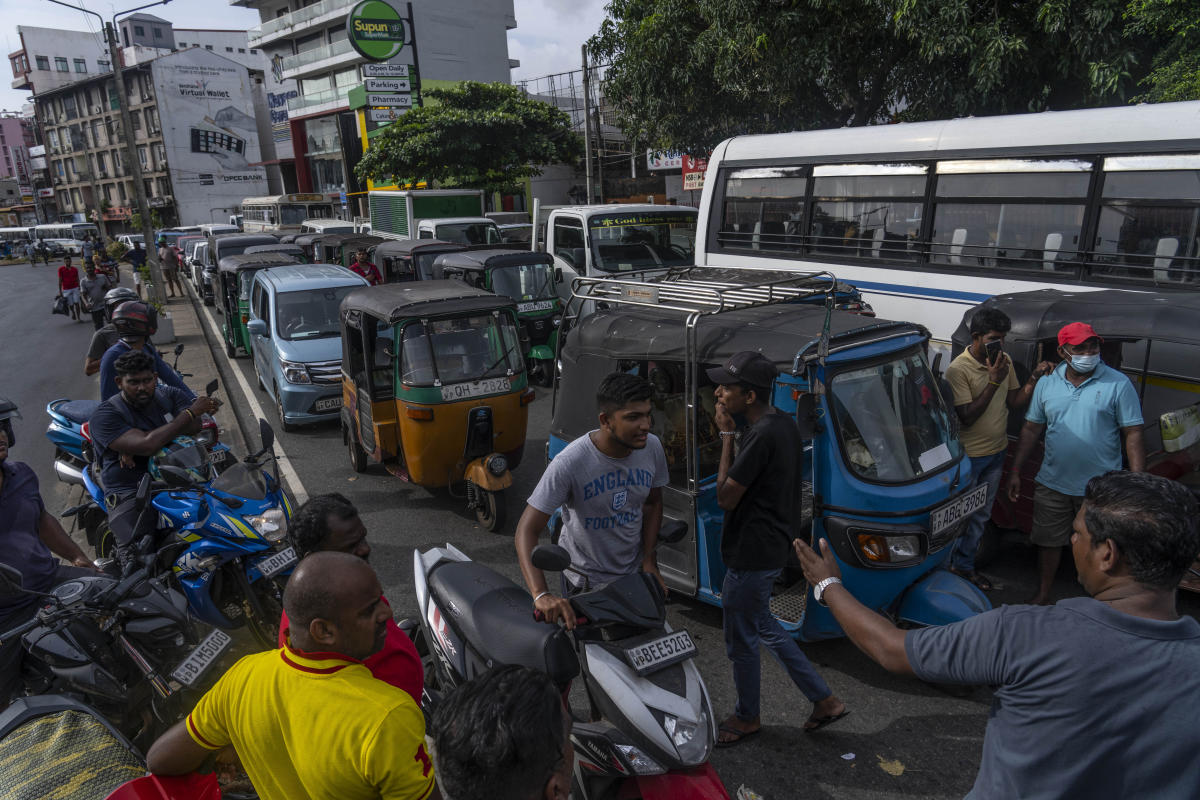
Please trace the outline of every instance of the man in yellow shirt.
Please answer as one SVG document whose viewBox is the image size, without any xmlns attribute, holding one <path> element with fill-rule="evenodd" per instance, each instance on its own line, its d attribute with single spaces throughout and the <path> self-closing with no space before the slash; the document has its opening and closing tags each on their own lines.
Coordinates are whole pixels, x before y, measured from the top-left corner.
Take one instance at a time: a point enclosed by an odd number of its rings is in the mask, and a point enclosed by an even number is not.
<svg viewBox="0 0 1200 800">
<path fill-rule="evenodd" d="M 288 583 L 283 602 L 291 625 L 287 647 L 241 658 L 198 703 L 190 715 L 158 739 L 148 752 L 147 765 L 153 774 L 176 775 L 195 771 L 212 752 L 232 744 L 262 800 L 423 800 L 439 798 L 431 761 L 425 749 L 423 713 L 408 693 L 374 677 L 362 661 L 382 647 L 391 613 L 375 573 L 365 561 L 351 554 L 325 551 L 312 554 L 299 563 Z"/>
<path fill-rule="evenodd" d="M 1012 326 L 1009 317 L 998 309 L 985 308 L 975 313 L 968 325 L 972 343 L 947 368 L 945 376 L 952 390 L 955 409 L 961 424 L 960 438 L 971 465 L 972 486 L 988 485 L 985 505 L 968 519 L 965 531 L 956 542 L 947 568 L 987 590 L 992 588 L 990 582 L 975 570 L 975 556 L 998 489 L 1008 444 L 1007 427 L 1009 410 L 1019 410 L 1028 405 L 1036 382 L 1052 368 L 1048 362 L 1040 362 L 1023 385 L 1017 379 L 1010 359 L 1003 351 L 1004 338 Z"/>
</svg>

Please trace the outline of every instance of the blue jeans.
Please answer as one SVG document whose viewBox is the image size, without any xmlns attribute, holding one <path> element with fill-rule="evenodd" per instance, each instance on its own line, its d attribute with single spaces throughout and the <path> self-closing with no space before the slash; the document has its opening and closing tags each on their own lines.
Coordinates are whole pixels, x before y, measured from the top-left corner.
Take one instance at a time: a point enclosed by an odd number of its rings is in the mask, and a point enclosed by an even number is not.
<svg viewBox="0 0 1200 800">
<path fill-rule="evenodd" d="M 950 567 L 967 572 L 973 572 L 976 553 L 992 509 L 1000 482 L 1005 456 L 1005 450 L 993 455 L 971 459 L 972 486 L 976 487 L 985 483 L 988 487 L 984 506 L 968 519 L 965 531 L 956 542 L 950 558 Z"/>
<path fill-rule="evenodd" d="M 733 665 L 734 682 L 738 697 L 734 712 L 739 720 L 748 721 L 756 719 L 760 712 L 760 685 L 761 665 L 759 645 L 765 645 L 785 669 L 792 680 L 805 696 L 814 703 L 832 696 L 832 692 L 791 636 L 786 633 L 772 614 L 769 605 L 771 587 L 782 570 L 742 571 L 727 568 L 722 590 L 726 652 Z"/>
</svg>

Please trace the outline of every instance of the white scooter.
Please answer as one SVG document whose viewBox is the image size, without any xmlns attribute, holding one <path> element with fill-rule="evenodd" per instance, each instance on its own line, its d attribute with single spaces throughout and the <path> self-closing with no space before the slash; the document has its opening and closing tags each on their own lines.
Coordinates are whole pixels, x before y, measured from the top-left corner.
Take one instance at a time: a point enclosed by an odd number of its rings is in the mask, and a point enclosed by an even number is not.
<svg viewBox="0 0 1200 800">
<path fill-rule="evenodd" d="M 582 675 L 590 712 L 574 714 L 572 738 L 576 753 L 572 794 L 573 800 L 606 800 L 619 797 L 652 800 L 728 800 L 729 796 L 708 759 L 715 740 L 715 725 L 708 693 L 693 659 L 697 650 L 686 630 L 674 631 L 666 621 L 663 597 L 653 577 L 642 573 L 630 575 L 594 591 L 588 589 L 570 599 L 579 619 L 573 632 L 535 620 L 530 595 L 513 582 L 449 545 L 414 554 L 414 582 L 421 615 L 419 650 L 428 648 L 427 687 L 432 673 L 436 690 L 426 692 L 426 708 L 437 704 L 437 691 L 447 691 L 498 664 L 519 664 L 547 673 L 567 698 L 573 679 Z M 543 570 L 571 571 L 569 553 L 555 545 L 539 545 L 533 552 L 533 563 Z"/>
</svg>

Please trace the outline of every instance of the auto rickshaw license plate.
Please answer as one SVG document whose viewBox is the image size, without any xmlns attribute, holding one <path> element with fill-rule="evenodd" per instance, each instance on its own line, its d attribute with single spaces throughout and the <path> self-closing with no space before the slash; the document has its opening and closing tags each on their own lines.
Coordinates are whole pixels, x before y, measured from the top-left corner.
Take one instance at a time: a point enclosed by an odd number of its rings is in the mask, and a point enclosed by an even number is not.
<svg viewBox="0 0 1200 800">
<path fill-rule="evenodd" d="M 679 630 L 662 637 L 624 650 L 626 659 L 639 675 L 644 675 L 693 657 L 697 649 L 687 630 Z"/>
<path fill-rule="evenodd" d="M 460 383 L 443 386 L 441 390 L 443 400 L 450 401 L 506 392 L 510 391 L 510 381 L 505 377 L 488 379 L 467 383 Z"/>
<path fill-rule="evenodd" d="M 187 686 L 192 686 L 204 673 L 211 664 L 216 661 L 232 642 L 232 638 L 221 629 L 214 629 L 175 669 L 171 674 L 172 678 Z"/>
<path fill-rule="evenodd" d="M 932 511 L 930 515 L 930 535 L 934 536 L 958 523 L 975 512 L 983 508 L 986 502 L 988 485 L 980 485 L 970 492 Z"/>
<path fill-rule="evenodd" d="M 545 300 L 541 301 L 525 302 L 518 304 L 517 308 L 519 313 L 525 313 L 544 310 L 548 310 L 552 309 L 554 305 L 554 301 L 550 300 Z"/>
</svg>

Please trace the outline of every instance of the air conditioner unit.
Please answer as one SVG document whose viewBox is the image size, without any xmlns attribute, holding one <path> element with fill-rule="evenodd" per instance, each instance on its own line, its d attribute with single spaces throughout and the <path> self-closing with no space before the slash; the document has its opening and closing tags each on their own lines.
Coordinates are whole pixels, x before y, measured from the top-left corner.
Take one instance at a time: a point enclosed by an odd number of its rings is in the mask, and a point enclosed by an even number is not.
<svg viewBox="0 0 1200 800">
<path fill-rule="evenodd" d="M 91 113 L 95 114 L 99 114 L 103 112 L 103 110 L 101 106 L 95 106 L 91 108 Z"/>
</svg>

